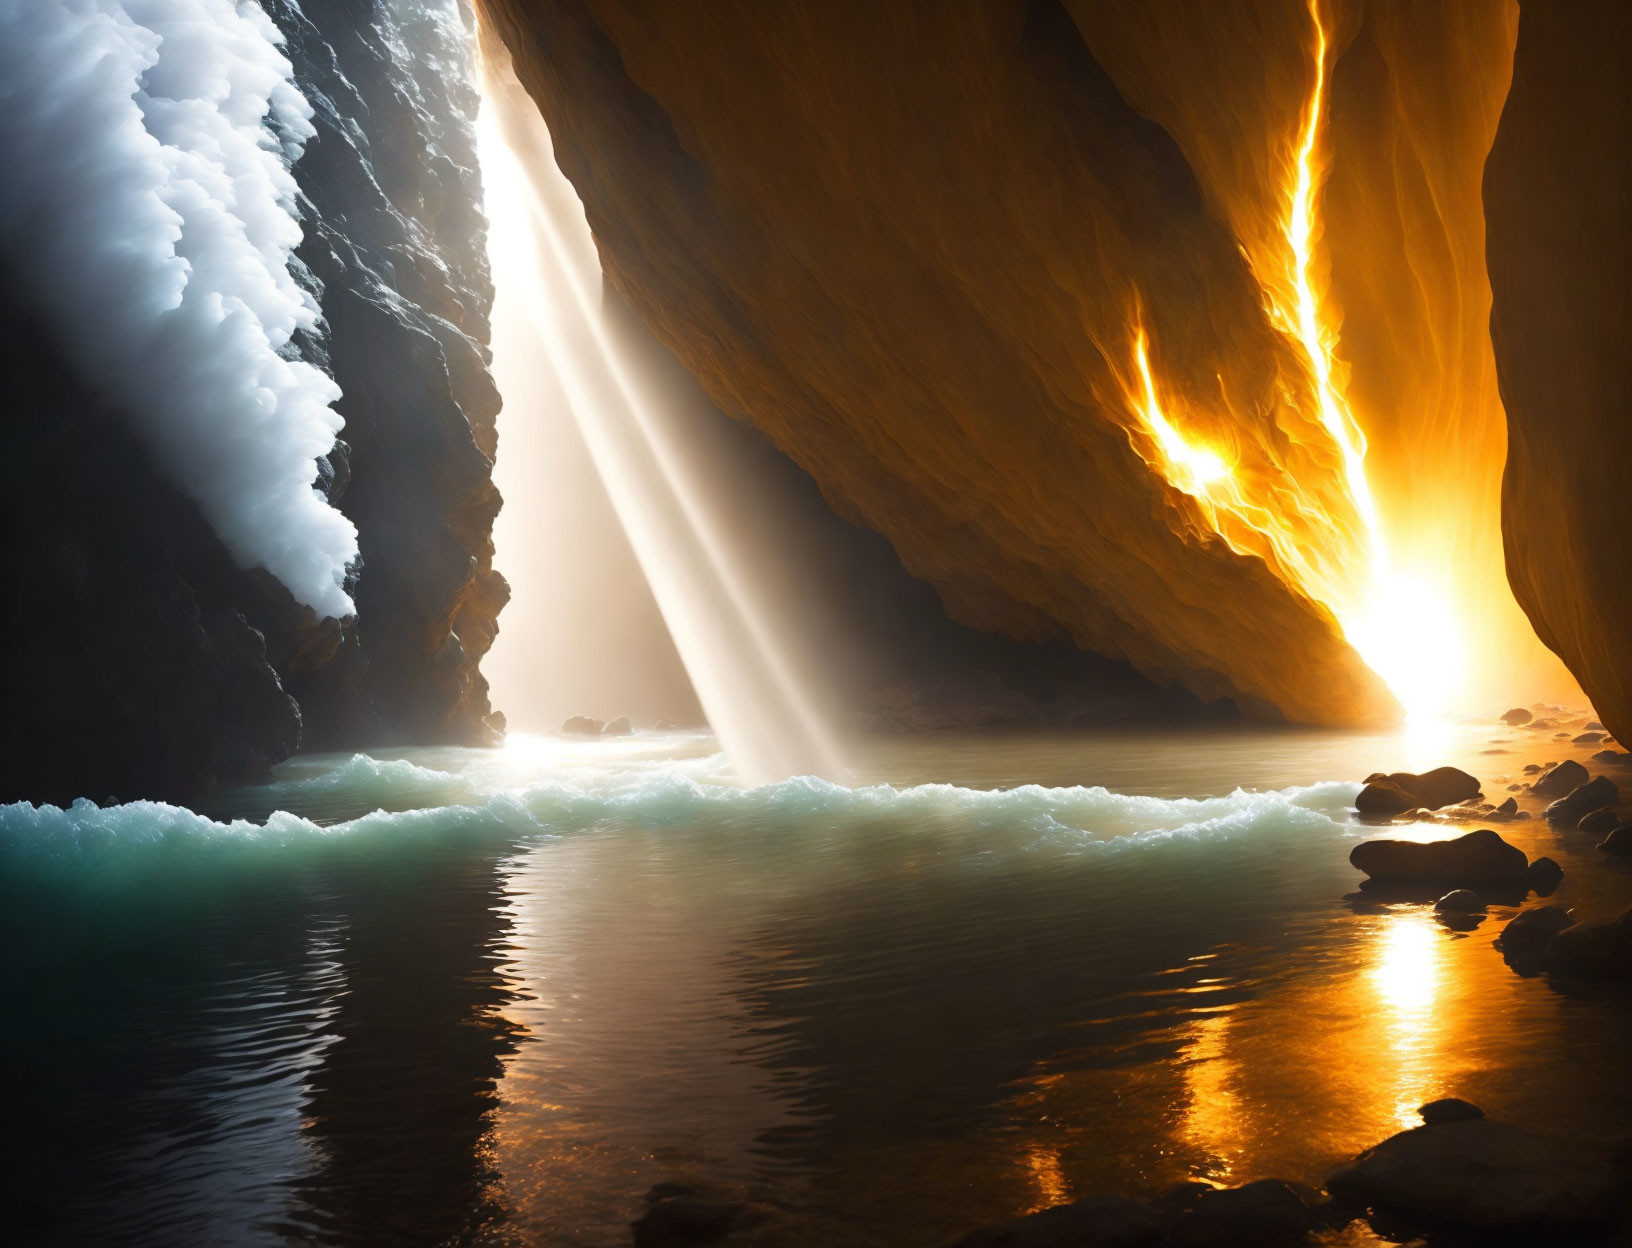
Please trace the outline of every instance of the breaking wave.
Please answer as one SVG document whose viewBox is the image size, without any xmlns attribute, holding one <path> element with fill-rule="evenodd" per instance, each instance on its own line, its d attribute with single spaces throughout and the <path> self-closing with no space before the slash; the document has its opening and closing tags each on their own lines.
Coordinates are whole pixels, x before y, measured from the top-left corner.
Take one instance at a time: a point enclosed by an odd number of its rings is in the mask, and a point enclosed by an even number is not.
<svg viewBox="0 0 1632 1248">
<path fill-rule="evenodd" d="M 1358 786 L 1337 782 L 1273 792 L 1238 791 L 1215 799 L 1172 799 L 1120 795 L 1098 787 L 1049 788 L 1035 785 L 986 792 L 947 784 L 846 787 L 808 776 L 748 790 L 729 784 L 723 757 L 553 766 L 547 774 L 519 777 L 493 769 L 481 751 L 471 751 L 468 770 L 367 757 L 302 761 L 285 779 L 260 791 L 279 806 L 262 821 L 217 819 L 183 808 L 147 800 L 104 808 L 83 800 L 66 809 L 21 803 L 0 808 L 0 878 L 90 885 L 101 879 L 189 876 L 231 867 L 305 861 L 323 853 L 387 853 L 434 844 L 504 846 L 607 827 L 648 830 L 691 826 L 712 835 L 769 838 L 827 835 L 834 831 L 907 826 L 1008 852 L 1046 843 L 1054 851 L 1115 854 L 1161 846 L 1268 836 L 1332 836 L 1341 832 Z M 351 813 L 326 822 L 322 811 Z"/>
<path fill-rule="evenodd" d="M 0 0 L 0 169 L 0 239 L 80 370 L 127 411 L 167 475 L 194 500 L 240 565 L 266 567 L 301 602 L 335 617 L 353 609 L 342 583 L 357 550 L 355 528 L 314 489 L 318 458 L 330 452 L 342 422 L 332 407 L 340 392 L 329 375 L 291 355 L 293 335 L 317 327 L 319 309 L 292 269 L 301 237 L 291 165 L 313 133 L 309 104 L 294 83 L 276 28 L 255 0 Z"/>
</svg>

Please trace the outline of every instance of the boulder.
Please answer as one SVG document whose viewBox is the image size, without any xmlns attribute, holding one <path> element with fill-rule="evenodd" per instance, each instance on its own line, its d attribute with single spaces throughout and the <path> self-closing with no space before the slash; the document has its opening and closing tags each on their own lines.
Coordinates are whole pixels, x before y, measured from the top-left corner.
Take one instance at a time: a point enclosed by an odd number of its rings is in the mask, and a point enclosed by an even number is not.
<svg viewBox="0 0 1632 1248">
<path fill-rule="evenodd" d="M 1600 851 L 1620 855 L 1632 855 L 1632 824 L 1615 827 L 1597 846 Z"/>
<path fill-rule="evenodd" d="M 1558 797 L 1564 796 L 1589 780 L 1589 774 L 1584 766 L 1573 760 L 1565 760 L 1544 771 L 1533 784 L 1532 791 L 1538 795 Z"/>
<path fill-rule="evenodd" d="M 1266 1179 L 1231 1189 L 1206 1189 L 1195 1193 L 1191 1198 L 1178 1203 L 1167 1230 L 1166 1244 L 1174 1248 L 1288 1248 L 1305 1243 L 1313 1222 L 1312 1212 L 1297 1188 L 1282 1180 Z"/>
<path fill-rule="evenodd" d="M 1435 904 L 1436 913 L 1467 914 L 1483 912 L 1486 908 L 1485 904 L 1478 894 L 1468 889 L 1457 889 L 1445 894 Z"/>
<path fill-rule="evenodd" d="M 1441 1123 L 1484 1118 L 1484 1113 L 1480 1108 L 1464 1100 L 1452 1097 L 1440 1099 L 1421 1106 L 1418 1111 L 1425 1124 L 1432 1125 Z"/>
<path fill-rule="evenodd" d="M 602 730 L 602 735 L 609 736 L 623 736 L 630 735 L 633 731 L 629 718 L 620 716 L 607 723 Z"/>
<path fill-rule="evenodd" d="M 566 719 L 563 723 L 561 731 L 566 734 L 577 735 L 600 735 L 603 729 L 603 722 L 590 716 L 576 715 Z"/>
<path fill-rule="evenodd" d="M 1542 856 L 1532 861 L 1526 873 L 1526 885 L 1540 895 L 1546 896 L 1555 890 L 1563 878 L 1564 870 L 1553 858 Z"/>
<path fill-rule="evenodd" d="M 1381 838 L 1362 842 L 1351 851 L 1350 863 L 1373 879 L 1398 883 L 1451 884 L 1463 887 L 1510 884 L 1524 881 L 1530 864 L 1525 854 L 1489 829 L 1480 829 L 1447 841 L 1421 842 Z"/>
<path fill-rule="evenodd" d="M 1601 836 L 1620 825 L 1620 817 L 1607 805 L 1584 814 L 1575 825 L 1577 829 L 1583 832 Z"/>
<path fill-rule="evenodd" d="M 1591 731 L 1602 732 L 1606 731 L 1604 724 L 1596 720 L 1590 720 L 1584 726 L 1586 731 Z"/>
<path fill-rule="evenodd" d="M 1533 718 L 1532 712 L 1524 708 L 1517 707 L 1509 710 L 1500 717 L 1502 721 L 1511 726 L 1519 726 L 1530 722 Z"/>
<path fill-rule="evenodd" d="M 1416 1227 L 1497 1233 L 1526 1232 L 1550 1235 L 1609 1217 L 1619 1201 L 1615 1174 L 1603 1160 L 1574 1145 L 1551 1140 L 1522 1128 L 1481 1117 L 1431 1123 L 1390 1137 L 1331 1175 L 1328 1184 L 1334 1197 Z"/>
<path fill-rule="evenodd" d="M 1162 1241 L 1162 1219 L 1151 1207 L 1132 1200 L 1113 1196 L 1094 1196 L 972 1232 L 956 1241 L 952 1248 L 1153 1248 Z"/>
<path fill-rule="evenodd" d="M 1617 802 L 1619 798 L 1618 786 L 1606 777 L 1601 775 L 1578 786 L 1548 806 L 1545 815 L 1550 822 L 1568 825 L 1577 824 L 1584 815 Z"/>
<path fill-rule="evenodd" d="M 1518 814 L 1518 806 L 1515 798 L 1510 797 L 1495 807 L 1495 812 L 1511 816 Z"/>
<path fill-rule="evenodd" d="M 1593 761 L 1611 765 L 1626 766 L 1632 759 L 1632 753 L 1615 749 L 1603 749 L 1592 755 Z"/>
<path fill-rule="evenodd" d="M 1544 948 L 1544 964 L 1547 970 L 1558 974 L 1600 977 L 1616 974 L 1628 968 L 1623 955 L 1625 942 L 1621 940 L 1621 924 L 1613 922 L 1593 921 L 1576 923 L 1558 932 Z"/>
<path fill-rule="evenodd" d="M 1414 808 L 1435 809 L 1480 796 L 1480 784 L 1476 778 L 1458 769 L 1446 766 L 1424 773 L 1373 773 L 1356 799 L 1356 809 L 1365 814 L 1399 814 Z"/>
<path fill-rule="evenodd" d="M 1595 732 L 1585 732 L 1574 736 L 1571 740 L 1572 744 L 1582 745 L 1597 744 L 1604 740 L 1604 734 Z"/>
<path fill-rule="evenodd" d="M 1524 910 L 1508 922 L 1496 939 L 1495 946 L 1506 954 L 1518 954 L 1537 953 L 1544 949 L 1559 932 L 1573 925 L 1574 921 L 1568 910 L 1558 905 L 1545 905 Z"/>
</svg>

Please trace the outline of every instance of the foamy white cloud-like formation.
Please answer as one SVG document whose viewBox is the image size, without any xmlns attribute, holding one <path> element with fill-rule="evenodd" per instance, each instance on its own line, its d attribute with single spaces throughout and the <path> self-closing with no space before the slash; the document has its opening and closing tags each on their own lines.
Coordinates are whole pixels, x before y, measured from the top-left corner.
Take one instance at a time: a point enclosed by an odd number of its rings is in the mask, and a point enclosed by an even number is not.
<svg viewBox="0 0 1632 1248">
<path fill-rule="evenodd" d="M 320 615 L 350 614 L 343 574 L 357 552 L 355 528 L 313 489 L 317 458 L 329 452 L 342 422 L 332 408 L 339 388 L 322 370 L 283 354 L 296 330 L 315 326 L 319 311 L 290 271 L 291 254 L 302 238 L 290 165 L 314 130 L 274 24 L 255 0 L 0 0 L 0 243 L 86 374 L 128 409 L 165 472 L 194 500 L 241 566 L 265 568 Z"/>
</svg>

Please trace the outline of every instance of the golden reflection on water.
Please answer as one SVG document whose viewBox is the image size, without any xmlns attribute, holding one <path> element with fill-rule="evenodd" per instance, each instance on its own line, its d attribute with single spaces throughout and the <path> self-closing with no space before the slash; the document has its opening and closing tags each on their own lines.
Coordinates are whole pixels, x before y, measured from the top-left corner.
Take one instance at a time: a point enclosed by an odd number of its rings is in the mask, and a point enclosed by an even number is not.
<svg viewBox="0 0 1632 1248">
<path fill-rule="evenodd" d="M 1233 1086 L 1236 1071 L 1229 1054 L 1229 1035 L 1232 1018 L 1231 1007 L 1226 1006 L 1191 1025 L 1192 1038 L 1185 1055 L 1184 1077 L 1189 1102 L 1183 1121 L 1183 1135 L 1205 1158 L 1205 1177 L 1224 1182 L 1233 1172 L 1242 1147 L 1241 1112 Z"/>
<path fill-rule="evenodd" d="M 1426 909 L 1393 914 L 1375 928 L 1368 950 L 1373 958 L 1369 978 L 1385 1020 L 1391 1071 L 1387 1086 L 1392 1090 L 1393 1118 L 1401 1130 L 1420 1125 L 1417 1109 L 1433 1097 L 1443 1069 L 1443 1056 L 1448 1041 L 1446 1021 L 1449 1011 L 1436 1008 L 1441 994 L 1446 935 Z"/>
</svg>

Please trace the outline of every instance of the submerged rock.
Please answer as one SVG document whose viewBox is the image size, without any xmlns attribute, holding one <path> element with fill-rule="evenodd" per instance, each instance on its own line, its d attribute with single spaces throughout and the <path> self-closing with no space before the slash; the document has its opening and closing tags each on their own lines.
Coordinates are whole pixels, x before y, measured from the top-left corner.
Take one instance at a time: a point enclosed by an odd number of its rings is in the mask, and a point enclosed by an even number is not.
<svg viewBox="0 0 1632 1248">
<path fill-rule="evenodd" d="M 1526 1129 L 1480 1117 L 1435 1122 L 1391 1136 L 1330 1176 L 1329 1187 L 1335 1197 L 1424 1228 L 1451 1228 L 1489 1232 L 1545 1232 L 1584 1225 L 1607 1217 L 1618 1203 L 1615 1175 L 1603 1160 L 1576 1146 L 1547 1139 Z"/>
<path fill-rule="evenodd" d="M 1550 822 L 1568 824 L 1577 823 L 1584 815 L 1614 803 L 1619 799 L 1619 788 L 1606 777 L 1601 775 L 1572 789 L 1568 794 L 1549 805 L 1545 813 Z"/>
<path fill-rule="evenodd" d="M 1152 1208 L 1133 1200 L 1114 1196 L 1094 1196 L 972 1232 L 956 1241 L 952 1248 L 1153 1248 L 1162 1241 L 1162 1219 Z"/>
<path fill-rule="evenodd" d="M 1425 773 L 1372 773 L 1356 800 L 1356 809 L 1365 814 L 1399 814 L 1414 808 L 1431 810 L 1478 797 L 1480 793 L 1479 780 L 1467 773 L 1448 765 Z"/>
<path fill-rule="evenodd" d="M 1362 842 L 1351 851 L 1350 863 L 1373 879 L 1399 883 L 1442 883 L 1466 886 L 1516 884 L 1525 880 L 1530 864 L 1526 855 L 1490 829 L 1481 829 L 1447 841 L 1421 842 L 1381 838 Z"/>
<path fill-rule="evenodd" d="M 635 1248 L 689 1248 L 719 1240 L 749 1220 L 750 1206 L 741 1202 L 712 1198 L 676 1184 L 660 1184 L 648 1194 L 648 1211 L 633 1224 Z"/>
<path fill-rule="evenodd" d="M 1529 723 L 1534 717 L 1530 710 L 1520 707 L 1515 707 L 1504 713 L 1500 718 L 1511 726 L 1518 726 Z"/>
<path fill-rule="evenodd" d="M 579 735 L 601 735 L 604 726 L 602 721 L 589 716 L 576 715 L 570 717 L 563 722 L 561 731 L 566 734 Z"/>
<path fill-rule="evenodd" d="M 1283 1180 L 1267 1179 L 1231 1189 L 1188 1190 L 1172 1206 L 1175 1210 L 1168 1225 L 1165 1243 L 1173 1248 L 1285 1248 L 1304 1243 L 1313 1223 L 1313 1213 L 1298 1189 Z"/>
<path fill-rule="evenodd" d="M 1538 795 L 1560 797 L 1566 795 L 1579 786 L 1586 783 L 1590 778 L 1586 768 L 1573 760 L 1565 760 L 1544 771 L 1533 784 L 1532 791 Z"/>
</svg>

